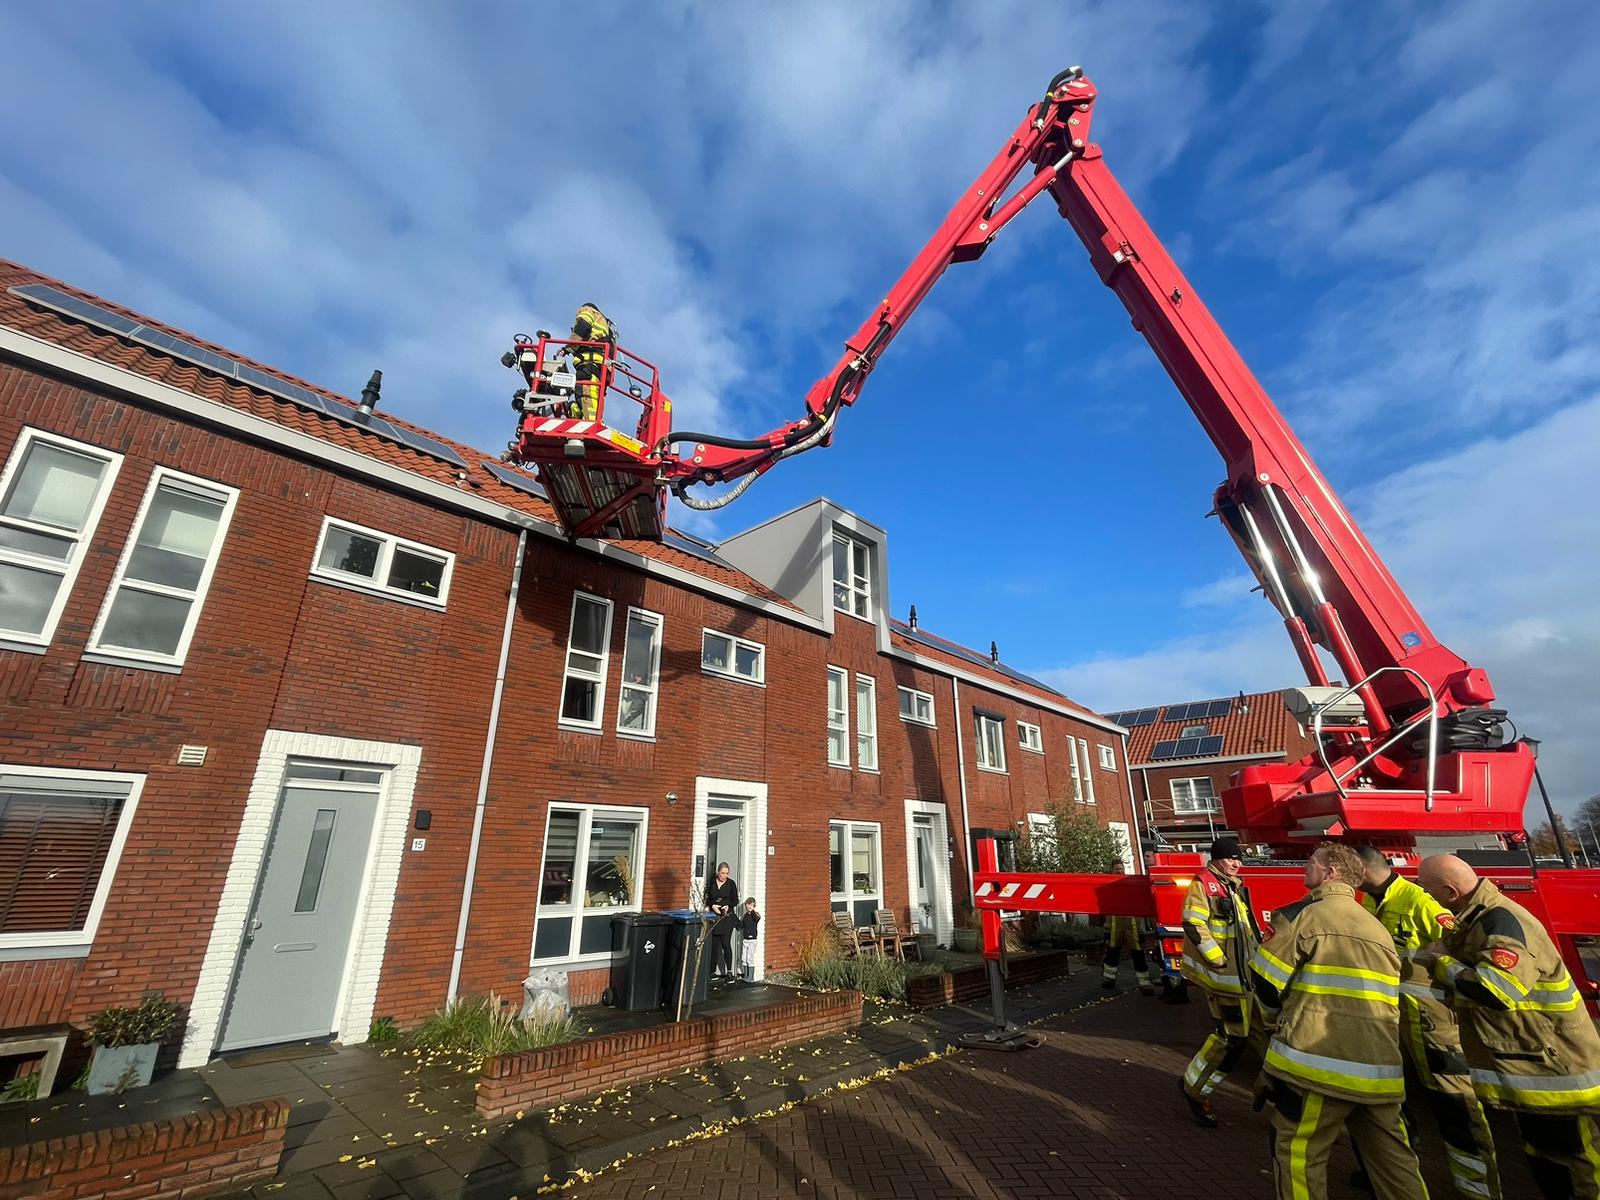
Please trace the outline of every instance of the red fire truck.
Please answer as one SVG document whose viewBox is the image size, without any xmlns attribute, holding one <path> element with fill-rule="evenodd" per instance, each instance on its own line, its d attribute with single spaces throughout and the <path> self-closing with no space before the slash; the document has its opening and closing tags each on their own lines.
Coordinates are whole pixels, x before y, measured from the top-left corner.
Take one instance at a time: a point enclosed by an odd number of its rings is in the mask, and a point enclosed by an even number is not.
<svg viewBox="0 0 1600 1200">
<path fill-rule="evenodd" d="M 850 338 L 834 368 L 810 388 L 803 417 L 756 439 L 670 430 L 670 407 L 652 365 L 624 350 L 610 350 L 599 417 L 584 420 L 572 402 L 575 376 L 562 365 L 574 351 L 599 346 L 550 338 L 520 339 L 504 360 L 523 374 L 516 458 L 536 467 L 569 534 L 661 537 L 668 489 L 694 508 L 721 507 L 782 459 L 830 442 L 840 411 L 853 404 L 883 351 L 950 264 L 975 260 L 1026 205 L 1046 192 L 1082 242 L 1101 281 L 1115 292 L 1223 458 L 1227 475 L 1214 494 L 1214 510 L 1280 615 L 1309 684 L 1285 695 L 1317 748 L 1300 762 L 1245 766 L 1222 793 L 1223 812 L 1243 843 L 1267 846 L 1278 863 L 1302 859 L 1324 838 L 1372 843 L 1408 863 L 1430 850 L 1471 843 L 1479 869 L 1545 921 L 1593 1005 L 1596 988 L 1581 965 L 1576 939 L 1600 932 L 1600 871 L 1538 866 L 1528 848 L 1523 812 L 1536 777 L 1535 742 L 1508 734 L 1488 676 L 1437 640 L 1180 270 L 1116 181 L 1090 131 L 1098 93 L 1079 67 L 1058 73 L 875 311 Z M 975 889 L 991 962 L 1000 957 L 1000 909 L 1152 916 L 1167 936 L 1177 935 L 1184 890 L 1201 863 L 1197 855 L 1140 854 L 1138 875 L 1044 875 L 1000 871 L 994 840 L 979 842 Z M 1246 880 L 1265 924 L 1274 908 L 1304 893 L 1298 866 L 1247 866 Z M 695 485 L 735 485 L 711 500 L 694 494 Z M 1336 663 L 1341 682 L 1330 677 L 1319 650 Z M 619 410 L 631 424 L 627 431 L 607 422 Z"/>
</svg>

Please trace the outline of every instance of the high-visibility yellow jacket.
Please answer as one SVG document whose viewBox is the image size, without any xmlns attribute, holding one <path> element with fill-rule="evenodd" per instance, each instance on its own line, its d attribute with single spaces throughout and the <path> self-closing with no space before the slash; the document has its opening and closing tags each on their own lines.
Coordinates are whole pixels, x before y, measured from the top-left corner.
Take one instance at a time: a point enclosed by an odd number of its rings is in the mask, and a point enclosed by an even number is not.
<svg viewBox="0 0 1600 1200">
<path fill-rule="evenodd" d="M 1315 889 L 1305 899 L 1273 912 L 1274 936 L 1258 949 L 1248 965 L 1259 981 L 1256 990 L 1265 1008 L 1282 1007 L 1265 1056 L 1265 1073 L 1307 1090 L 1366 1104 L 1398 1102 L 1405 1093 L 1399 1034 L 1399 961 L 1387 930 L 1356 900 L 1353 888 L 1334 879 Z"/>
<path fill-rule="evenodd" d="M 1107 945 L 1127 950 L 1142 949 L 1144 937 L 1139 918 L 1128 916 L 1112 916 L 1108 924 Z"/>
<path fill-rule="evenodd" d="M 1434 979 L 1452 992 L 1457 1007 L 1463 1014 L 1463 1033 L 1474 1087 L 1484 1101 L 1533 1112 L 1569 1112 L 1600 1109 L 1600 1039 L 1560 955 L 1545 929 L 1526 909 L 1505 897 L 1494 883 L 1483 879 L 1448 925 L 1443 941 L 1445 951 L 1433 966 Z"/>
<path fill-rule="evenodd" d="M 1402 1032 L 1423 1075 L 1466 1073 L 1467 1065 L 1461 1053 L 1461 1035 L 1455 1013 L 1450 1009 L 1444 989 L 1435 984 L 1428 969 L 1414 960 L 1417 952 L 1441 938 L 1445 931 L 1438 921 L 1449 912 L 1414 882 L 1393 873 L 1379 892 L 1361 894 L 1362 904 L 1375 915 L 1390 935 L 1401 964 L 1401 996 Z"/>
<path fill-rule="evenodd" d="M 1245 968 L 1261 937 L 1251 906 L 1247 889 L 1238 881 L 1208 867 L 1198 873 L 1188 888 L 1183 909 L 1184 948 L 1182 974 L 1211 994 L 1236 998 L 1245 996 Z"/>
</svg>

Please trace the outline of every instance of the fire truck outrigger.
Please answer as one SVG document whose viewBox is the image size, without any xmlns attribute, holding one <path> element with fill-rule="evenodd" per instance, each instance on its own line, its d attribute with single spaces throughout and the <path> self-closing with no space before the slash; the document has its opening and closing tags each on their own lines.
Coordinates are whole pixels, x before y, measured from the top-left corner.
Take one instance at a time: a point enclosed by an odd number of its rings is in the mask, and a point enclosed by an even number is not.
<svg viewBox="0 0 1600 1200">
<path fill-rule="evenodd" d="M 755 440 L 670 430 L 670 406 L 649 363 L 619 348 L 604 373 L 602 412 L 588 421 L 564 404 L 566 379 L 557 360 L 568 341 L 520 339 L 505 359 L 527 379 L 514 458 L 536 466 L 568 535 L 661 537 L 668 489 L 693 508 L 721 507 L 782 459 L 829 442 L 840 410 L 854 403 L 879 357 L 949 265 L 974 260 L 1027 204 L 1046 190 L 1082 241 L 1101 280 L 1116 293 L 1224 459 L 1226 472 L 1213 507 L 1284 622 L 1309 684 L 1285 696 L 1316 748 L 1300 762 L 1245 766 L 1221 795 L 1225 817 L 1243 842 L 1269 845 L 1279 860 L 1302 858 L 1324 838 L 1369 842 L 1414 864 L 1422 850 L 1493 841 L 1501 849 L 1474 853 L 1479 869 L 1545 921 L 1592 1007 L 1596 990 L 1579 960 L 1575 938 L 1600 932 L 1600 870 L 1541 869 L 1528 848 L 1523 812 L 1537 771 L 1532 741 L 1508 737 L 1488 676 L 1437 641 L 1270 399 L 1113 176 L 1089 133 L 1098 92 L 1077 66 L 1057 75 L 875 311 L 850 339 L 834 368 L 810 388 L 803 417 Z M 1153 854 L 1136 875 L 1048 875 L 1001 872 L 993 838 L 978 841 L 973 884 L 995 987 L 997 1027 L 1005 1025 L 999 1003 L 1000 909 L 1153 916 L 1168 935 L 1177 931 L 1183 891 L 1201 861 L 1194 855 Z M 1263 865 L 1244 872 L 1262 917 L 1303 892 L 1298 868 Z M 630 401 L 637 411 L 631 433 L 607 424 L 607 408 Z M 736 484 L 714 500 L 691 494 L 694 484 Z M 1329 677 L 1318 648 L 1336 663 L 1343 684 Z M 1032 177 L 1006 195 L 1026 168 Z"/>
</svg>

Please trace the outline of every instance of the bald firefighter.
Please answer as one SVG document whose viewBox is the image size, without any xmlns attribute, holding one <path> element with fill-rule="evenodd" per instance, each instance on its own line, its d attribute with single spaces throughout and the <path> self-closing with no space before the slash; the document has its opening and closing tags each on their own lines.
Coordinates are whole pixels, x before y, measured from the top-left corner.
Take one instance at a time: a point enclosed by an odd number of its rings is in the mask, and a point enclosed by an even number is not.
<svg viewBox="0 0 1600 1200">
<path fill-rule="evenodd" d="M 1208 865 L 1194 878 L 1185 897 L 1183 912 L 1184 947 L 1182 974 L 1203 990 L 1217 1027 L 1189 1063 L 1180 1085 L 1195 1123 L 1212 1129 L 1217 1123 L 1208 1098 L 1241 1058 L 1252 1034 L 1251 1007 L 1244 980 L 1246 965 L 1260 940 L 1260 931 L 1251 908 L 1249 894 L 1239 878 L 1242 863 L 1236 838 L 1218 838 L 1210 848 Z"/>
<path fill-rule="evenodd" d="M 1439 918 L 1448 916 L 1447 910 L 1417 884 L 1398 875 L 1386 857 L 1373 846 L 1358 849 L 1363 864 L 1362 900 L 1390 935 L 1401 964 L 1400 1005 L 1402 1051 L 1421 1088 L 1409 1091 L 1407 1108 L 1426 1107 L 1444 1139 L 1455 1191 L 1474 1200 L 1500 1200 L 1501 1193 L 1492 1134 L 1482 1105 L 1473 1089 L 1456 1016 L 1447 1004 L 1444 990 L 1432 982 L 1428 969 L 1415 961 L 1416 955 L 1444 934 Z M 1414 1128 L 1417 1118 L 1408 1111 L 1407 1118 Z"/>
<path fill-rule="evenodd" d="M 1142 995 L 1154 995 L 1159 978 L 1159 968 L 1148 963 L 1144 948 L 1144 934 L 1139 918 L 1128 916 L 1114 916 L 1110 919 L 1102 972 L 1102 989 L 1115 992 L 1121 957 L 1124 950 L 1130 953 L 1137 984 Z"/>
<path fill-rule="evenodd" d="M 577 310 L 572 330 L 573 340 L 600 344 L 572 347 L 572 354 L 581 417 L 585 420 L 598 420 L 606 363 L 615 348 L 617 340 L 615 326 L 595 304 L 585 303 Z"/>
<path fill-rule="evenodd" d="M 1449 995 L 1460 1014 L 1472 1084 L 1483 1102 L 1515 1110 L 1532 1174 L 1545 1197 L 1600 1198 L 1600 1144 L 1597 1140 L 1596 1114 L 1600 1112 L 1600 1038 L 1560 954 L 1540 922 L 1459 857 L 1446 854 L 1423 860 L 1417 881 L 1447 912 L 1442 939 L 1416 956 Z"/>
<path fill-rule="evenodd" d="M 1399 1039 L 1399 960 L 1388 932 L 1356 899 L 1355 886 L 1364 879 L 1361 858 L 1348 847 L 1325 843 L 1312 854 L 1304 876 L 1310 895 L 1272 914 L 1274 935 L 1255 952 L 1249 964 L 1254 989 L 1265 1009 L 1278 1015 L 1267 1049 L 1258 1100 L 1272 1100 L 1273 1175 L 1279 1200 L 1323 1200 L 1327 1195 L 1327 1158 L 1341 1130 L 1348 1130 L 1379 1200 L 1426 1200 L 1427 1192 L 1405 1131 L 1401 1108 L 1406 1088 Z"/>
</svg>

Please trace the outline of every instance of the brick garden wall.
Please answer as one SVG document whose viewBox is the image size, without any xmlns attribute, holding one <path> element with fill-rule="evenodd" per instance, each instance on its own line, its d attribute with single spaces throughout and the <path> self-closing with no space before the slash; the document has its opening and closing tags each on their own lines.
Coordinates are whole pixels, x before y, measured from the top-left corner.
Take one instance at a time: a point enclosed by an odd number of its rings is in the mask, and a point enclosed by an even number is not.
<svg viewBox="0 0 1600 1200">
<path fill-rule="evenodd" d="M 988 1000 L 991 991 L 985 964 L 938 975 L 913 977 L 907 980 L 907 1003 L 913 1008 L 928 1008 L 948 1004 Z M 1063 950 L 1049 950 L 1010 959 L 1005 985 L 1008 991 L 1019 989 L 1070 973 L 1070 953 Z"/>
<path fill-rule="evenodd" d="M 0 1147 L 0 1200 L 96 1200 L 101 1197 L 132 1200 L 158 1195 L 195 1197 L 239 1190 L 276 1174 L 286 1129 L 289 1103 L 275 1099 L 159 1121 Z"/>
<path fill-rule="evenodd" d="M 689 1066 L 705 1065 L 855 1028 L 862 1020 L 862 994 L 848 991 L 804 996 L 771 1008 L 715 1015 L 581 1040 L 491 1059 L 484 1064 L 476 1098 L 479 1115 L 491 1119 L 519 1109 L 540 1109 L 621 1085 L 662 1076 Z"/>
</svg>

